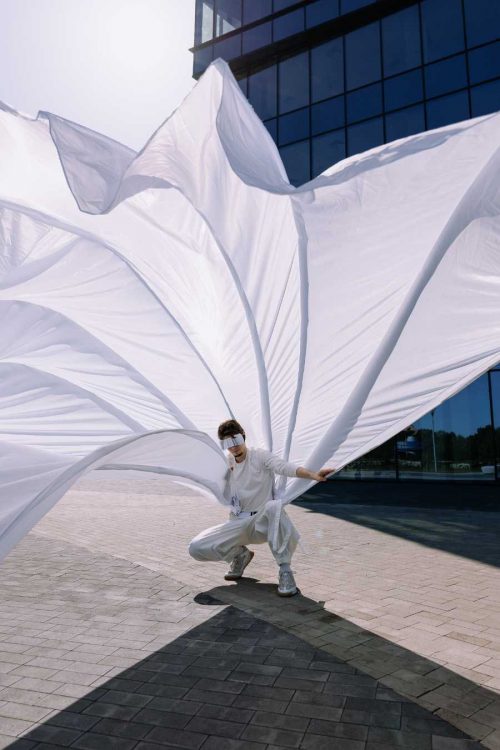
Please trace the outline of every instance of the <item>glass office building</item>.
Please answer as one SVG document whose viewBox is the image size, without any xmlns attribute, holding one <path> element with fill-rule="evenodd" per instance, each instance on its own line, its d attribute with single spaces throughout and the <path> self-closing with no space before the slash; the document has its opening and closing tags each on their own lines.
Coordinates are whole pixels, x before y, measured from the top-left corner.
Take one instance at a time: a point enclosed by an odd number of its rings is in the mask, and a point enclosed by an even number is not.
<svg viewBox="0 0 500 750">
<path fill-rule="evenodd" d="M 243 91 L 277 143 L 291 183 L 302 184 L 345 157 L 404 136 L 500 110 L 500 0 L 291 0 L 197 0 L 193 75 L 198 78 L 212 60 L 221 57 L 229 63 Z M 500 366 L 484 375 L 403 433 L 342 471 L 344 477 L 448 479 L 496 482 L 500 480 Z"/>
</svg>

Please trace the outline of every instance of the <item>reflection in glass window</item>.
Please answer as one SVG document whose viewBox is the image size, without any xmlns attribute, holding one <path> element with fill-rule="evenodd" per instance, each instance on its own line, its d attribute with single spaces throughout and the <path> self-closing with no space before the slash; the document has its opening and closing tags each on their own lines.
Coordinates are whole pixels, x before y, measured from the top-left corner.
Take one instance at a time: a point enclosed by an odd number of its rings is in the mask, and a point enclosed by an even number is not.
<svg viewBox="0 0 500 750">
<path fill-rule="evenodd" d="M 240 88 L 244 95 L 247 96 L 248 94 L 248 81 L 247 77 L 242 77 L 237 80 L 237 81 Z"/>
<path fill-rule="evenodd" d="M 313 102 L 328 98 L 344 92 L 343 42 L 342 38 L 337 38 L 315 47 L 311 51 L 311 93 Z"/>
<path fill-rule="evenodd" d="M 223 39 L 214 43 L 213 48 L 214 59 L 221 58 L 225 60 L 229 60 L 241 55 L 241 34 L 237 34 L 237 35 Z"/>
<path fill-rule="evenodd" d="M 425 68 L 425 73 L 426 93 L 427 97 L 432 97 L 463 88 L 467 86 L 467 72 L 465 56 L 462 54 L 430 65 Z"/>
<path fill-rule="evenodd" d="M 314 177 L 320 174 L 328 168 L 345 157 L 346 153 L 345 146 L 345 130 L 341 129 L 334 132 L 327 133 L 316 137 L 312 139 L 312 172 Z"/>
<path fill-rule="evenodd" d="M 500 76 L 500 41 L 469 52 L 469 57 L 470 77 L 471 83 L 477 83 Z"/>
<path fill-rule="evenodd" d="M 460 92 L 428 101 L 427 104 L 427 125 L 429 129 L 440 127 L 451 123 L 458 122 L 469 118 L 469 112 L 468 91 L 460 91 Z"/>
<path fill-rule="evenodd" d="M 297 3 L 299 0 L 274 0 L 274 12 L 284 9 L 292 5 Z"/>
<path fill-rule="evenodd" d="M 488 42 L 493 41 L 500 38 L 500 3 L 496 0 L 464 0 L 465 10 L 466 27 L 467 45 L 471 47 Z"/>
<path fill-rule="evenodd" d="M 351 125 L 347 130 L 348 154 L 351 155 L 361 153 L 383 143 L 384 141 L 383 123 L 381 117 L 373 119 L 355 125 Z"/>
<path fill-rule="evenodd" d="M 339 0 L 316 0 L 316 1 L 307 6 L 306 7 L 306 26 L 309 28 L 320 24 L 337 17 L 339 14 Z"/>
<path fill-rule="evenodd" d="M 273 21 L 273 38 L 275 42 L 279 40 L 300 32 L 304 30 L 304 9 L 302 8 L 279 17 Z"/>
<path fill-rule="evenodd" d="M 495 429 L 494 432 L 494 439 L 496 451 L 496 475 L 497 479 L 500 478 L 500 371 L 493 371 L 490 373 L 491 383 L 492 399 L 493 417 Z"/>
<path fill-rule="evenodd" d="M 213 37 L 213 29 L 214 13 L 213 8 L 214 4 L 214 0 L 202 0 L 196 3 L 195 20 L 195 44 L 199 44 L 211 40 Z"/>
<path fill-rule="evenodd" d="M 244 0 L 243 9 L 243 20 L 244 24 L 251 23 L 272 13 L 272 0 Z"/>
<path fill-rule="evenodd" d="M 364 478 L 379 479 L 396 479 L 396 449 L 395 445 L 396 439 L 393 438 L 385 443 L 344 467 L 338 476 L 342 479 L 360 479 Z"/>
<path fill-rule="evenodd" d="M 370 4 L 377 0 L 341 0 L 341 10 L 342 14 L 348 13 Z"/>
<path fill-rule="evenodd" d="M 423 99 L 423 94 L 422 73 L 420 69 L 392 78 L 385 80 L 384 85 L 385 109 L 388 110 L 401 108 L 418 102 Z"/>
<path fill-rule="evenodd" d="M 424 56 L 424 62 L 431 62 L 463 50 L 465 45 L 461 0 L 422 0 L 421 6 L 422 12 Z"/>
<path fill-rule="evenodd" d="M 264 122 L 264 124 L 274 141 L 277 142 L 277 121 L 275 117 L 274 119 L 268 120 Z"/>
<path fill-rule="evenodd" d="M 248 96 L 250 101 L 259 117 L 264 120 L 274 117 L 276 113 L 277 89 L 277 71 L 276 66 L 270 66 L 248 77 Z"/>
<path fill-rule="evenodd" d="M 471 88 L 472 112 L 472 117 L 479 116 L 495 112 L 500 110 L 500 79 Z"/>
<path fill-rule="evenodd" d="M 347 89 L 353 89 L 376 81 L 381 78 L 380 41 L 379 26 L 379 21 L 360 28 L 350 33 L 345 36 L 346 76 Z"/>
<path fill-rule="evenodd" d="M 280 148 L 281 157 L 291 184 L 298 186 L 310 180 L 310 167 L 309 140 L 300 142 Z"/>
<path fill-rule="evenodd" d="M 382 20 L 383 59 L 384 75 L 389 76 L 414 68 L 421 64 L 420 24 L 418 4 L 388 16 Z"/>
<path fill-rule="evenodd" d="M 242 19 L 241 10 L 242 12 L 241 0 L 216 0 L 216 11 L 215 15 L 216 33 L 216 37 L 234 30 L 241 26 Z"/>
<path fill-rule="evenodd" d="M 272 25 L 270 21 L 259 25 L 253 28 L 243 32 L 243 54 L 247 53 L 271 43 L 272 41 Z"/>
<path fill-rule="evenodd" d="M 421 132 L 425 130 L 425 123 L 424 106 L 422 104 L 401 110 L 386 115 L 386 140 L 388 142 L 414 134 Z"/>
<path fill-rule="evenodd" d="M 309 137 L 309 107 L 305 108 L 280 117 L 279 120 L 279 140 L 280 146 Z"/>
<path fill-rule="evenodd" d="M 201 49 L 194 52 L 193 69 L 194 76 L 201 75 L 212 61 L 213 57 L 213 48 L 211 45 Z"/>
<path fill-rule="evenodd" d="M 311 125 L 312 133 L 316 134 L 343 127 L 345 123 L 345 109 L 344 96 L 333 98 L 314 105 L 311 108 Z"/>
<path fill-rule="evenodd" d="M 347 122 L 353 122 L 368 118 L 382 113 L 382 85 L 378 83 L 353 92 L 347 95 L 346 100 Z"/>
<path fill-rule="evenodd" d="M 494 479 L 494 467 L 493 430 L 491 426 L 487 375 L 484 375 L 453 397 L 445 402 L 416 422 L 407 430 L 399 436 L 398 447 L 398 461 L 400 477 L 406 478 L 453 479 L 461 480 Z"/>
<path fill-rule="evenodd" d="M 309 84 L 308 53 L 304 52 L 300 54 L 280 62 L 279 74 L 280 78 L 279 103 L 280 114 L 282 113 L 305 106 L 309 103 Z"/>
</svg>

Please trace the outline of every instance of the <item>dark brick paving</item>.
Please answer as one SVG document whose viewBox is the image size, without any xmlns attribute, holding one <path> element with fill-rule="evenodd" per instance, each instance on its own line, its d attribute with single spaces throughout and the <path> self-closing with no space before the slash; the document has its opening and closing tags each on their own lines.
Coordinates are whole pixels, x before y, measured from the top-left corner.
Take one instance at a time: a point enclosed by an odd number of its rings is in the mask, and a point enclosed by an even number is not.
<svg viewBox="0 0 500 750">
<path fill-rule="evenodd" d="M 0 588 L 0 747 L 22 750 L 70 747 L 85 750 L 157 750 L 161 747 L 210 750 L 277 750 L 290 747 L 306 750 L 389 750 L 403 747 L 415 750 L 475 750 L 482 747 L 455 728 L 336 657 L 264 621 L 208 596 L 201 596 L 155 572 L 108 555 L 100 555 L 66 544 L 30 536 L 3 564 Z"/>
</svg>

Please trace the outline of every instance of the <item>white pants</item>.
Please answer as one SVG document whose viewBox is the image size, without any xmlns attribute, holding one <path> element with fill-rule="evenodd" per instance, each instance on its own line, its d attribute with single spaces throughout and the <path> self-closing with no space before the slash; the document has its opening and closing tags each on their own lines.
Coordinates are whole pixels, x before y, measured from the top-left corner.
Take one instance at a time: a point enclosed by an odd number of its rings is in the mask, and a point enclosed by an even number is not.
<svg viewBox="0 0 500 750">
<path fill-rule="evenodd" d="M 274 515 L 267 504 L 253 516 L 247 517 L 230 516 L 230 520 L 225 523 L 212 527 L 202 532 L 193 539 L 189 546 L 189 554 L 195 559 L 201 561 L 219 561 L 223 560 L 230 562 L 243 546 L 250 544 L 258 544 L 269 542 L 271 550 L 278 564 L 290 563 L 292 555 L 296 548 L 299 538 L 299 534 L 284 510 L 281 509 L 277 531 L 277 539 L 272 543 L 271 536 L 273 519 Z"/>
</svg>

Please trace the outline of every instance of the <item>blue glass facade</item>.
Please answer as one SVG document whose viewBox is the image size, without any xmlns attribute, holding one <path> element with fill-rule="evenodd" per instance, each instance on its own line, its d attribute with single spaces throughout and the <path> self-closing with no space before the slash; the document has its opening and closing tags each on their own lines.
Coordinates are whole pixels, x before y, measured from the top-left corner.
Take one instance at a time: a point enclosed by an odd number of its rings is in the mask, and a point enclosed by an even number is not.
<svg viewBox="0 0 500 750">
<path fill-rule="evenodd" d="M 197 78 L 214 58 L 221 57 L 229 62 L 244 92 L 276 142 L 292 184 L 303 184 L 346 156 L 418 132 L 500 110 L 500 0 L 283 0 L 197 0 L 193 75 Z M 344 476 L 363 477 L 458 479 L 498 481 L 500 472 L 500 369 L 495 369 L 413 425 L 411 429 L 344 470 Z"/>
</svg>

